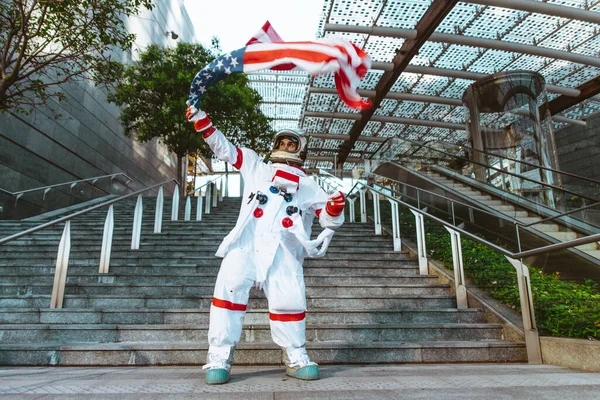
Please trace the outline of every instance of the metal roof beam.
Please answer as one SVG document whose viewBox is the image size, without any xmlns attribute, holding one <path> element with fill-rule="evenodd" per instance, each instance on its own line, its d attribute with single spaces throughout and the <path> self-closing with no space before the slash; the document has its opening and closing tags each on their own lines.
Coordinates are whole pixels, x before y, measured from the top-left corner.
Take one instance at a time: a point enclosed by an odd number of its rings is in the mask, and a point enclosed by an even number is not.
<svg viewBox="0 0 600 400">
<path fill-rule="evenodd" d="M 350 136 L 349 140 L 345 141 L 340 148 L 338 160 L 338 168 L 343 170 L 343 165 L 354 145 L 354 144 L 380 104 L 397 80 L 400 75 L 409 64 L 412 59 L 418 52 L 421 47 L 430 37 L 438 26 L 458 2 L 458 0 L 434 0 L 416 25 L 416 34 L 415 38 L 406 40 L 393 59 L 393 63 L 394 67 L 393 71 L 385 72 L 376 86 L 376 95 L 372 100 L 374 106 L 361 112 L 361 119 L 354 124 L 350 131 Z"/>
<path fill-rule="evenodd" d="M 600 24 L 600 13 L 567 6 L 564 6 L 537 1 L 525 0 L 462 0 L 468 3 L 478 4 L 505 8 L 542 14 L 561 17 L 573 20 L 577 20 Z"/>
<path fill-rule="evenodd" d="M 405 101 L 421 102 L 446 105 L 451 106 L 462 106 L 462 100 L 454 98 L 435 96 L 422 95 L 398 92 L 389 92 L 385 99 L 391 99 Z M 581 126 L 586 126 L 586 121 L 568 118 L 556 115 L 552 115 L 552 120 Z M 314 88 L 312 87 L 308 89 L 310 93 L 321 94 L 337 94 L 336 89 L 326 88 Z M 358 90 L 358 95 L 365 97 L 372 97 L 375 95 L 375 91 L 369 90 Z"/>
<path fill-rule="evenodd" d="M 428 37 L 428 41 L 500 50 L 551 58 L 558 59 L 591 66 L 600 67 L 600 58 L 559 50 L 538 46 L 528 45 L 512 42 L 468 36 L 439 33 L 433 33 Z M 325 24 L 325 31 L 340 32 L 347 32 L 363 34 L 372 34 L 374 27 L 350 25 Z M 385 37 L 402 38 L 409 40 L 412 35 L 411 30 L 396 28 L 387 28 Z M 419 28 L 414 31 L 418 32 Z"/>
<path fill-rule="evenodd" d="M 376 115 L 372 115 L 369 120 L 376 122 L 390 123 L 421 126 L 442 128 L 456 130 L 465 130 L 466 128 L 465 124 L 458 124 L 439 121 L 394 117 Z M 363 122 L 363 114 L 353 113 L 341 113 L 337 112 L 333 113 L 323 112 L 305 112 L 303 117 L 325 118 L 346 119 L 355 120 L 358 122 Z M 350 133 L 350 138 L 352 137 L 352 133 Z"/>
<path fill-rule="evenodd" d="M 329 140 L 342 140 L 344 141 L 349 139 L 351 135 L 343 134 L 313 134 L 309 133 L 306 135 L 311 138 Z M 380 137 L 376 137 L 360 135 L 357 139 L 357 141 L 369 142 L 370 143 L 375 142 L 380 143 L 386 140 L 388 138 Z M 326 149 L 318 149 L 321 150 L 328 150 Z"/>
<path fill-rule="evenodd" d="M 600 76 L 598 76 L 593 79 L 584 83 L 577 87 L 581 94 L 577 97 L 560 96 L 548 102 L 548 105 L 551 115 L 553 115 L 565 110 L 585 100 L 600 94 Z M 540 110 L 543 116 L 544 110 Z"/>
<path fill-rule="evenodd" d="M 462 79 L 471 80 L 476 80 L 488 76 L 486 74 L 441 68 L 409 65 L 404 72 L 438 76 Z M 548 91 L 574 97 L 580 96 L 580 91 L 576 89 L 562 86 L 546 84 L 546 87 Z M 393 68 L 393 63 L 373 62 L 371 68 L 375 70 L 391 71 Z"/>
</svg>

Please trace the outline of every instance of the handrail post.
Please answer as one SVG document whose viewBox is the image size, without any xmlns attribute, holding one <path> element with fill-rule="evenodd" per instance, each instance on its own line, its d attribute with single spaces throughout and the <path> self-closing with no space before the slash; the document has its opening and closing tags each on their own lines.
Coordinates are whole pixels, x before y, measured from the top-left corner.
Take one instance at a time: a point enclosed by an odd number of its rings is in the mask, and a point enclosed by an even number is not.
<svg viewBox="0 0 600 400">
<path fill-rule="evenodd" d="M 361 223 L 366 223 L 367 221 L 366 199 L 366 190 L 361 189 L 359 190 L 360 202 Z"/>
<path fill-rule="evenodd" d="M 43 195 L 42 200 L 45 201 L 46 195 L 47 193 L 51 191 L 51 188 L 46 188 L 43 193 Z"/>
<path fill-rule="evenodd" d="M 172 221 L 176 221 L 178 220 L 179 208 L 179 187 L 176 183 L 173 195 L 172 204 L 171 219 Z"/>
<path fill-rule="evenodd" d="M 191 219 L 191 200 L 190 196 L 186 196 L 185 210 L 184 215 L 184 220 L 186 221 L 190 221 Z"/>
<path fill-rule="evenodd" d="M 163 187 L 161 186 L 158 193 L 156 203 L 155 216 L 154 229 L 154 233 L 161 233 L 162 229 L 162 222 L 164 202 L 164 198 Z"/>
<path fill-rule="evenodd" d="M 505 256 L 515 269 L 517 274 L 518 285 L 523 324 L 528 360 L 529 364 L 542 364 L 542 360 L 539 336 L 536 324 L 532 294 L 531 289 L 529 272 L 528 267 L 518 260 Z"/>
<path fill-rule="evenodd" d="M 223 201 L 224 193 L 224 180 L 223 176 L 221 176 L 220 181 L 220 182 L 219 201 L 221 202 Z"/>
<path fill-rule="evenodd" d="M 108 273 L 109 269 L 112 246 L 113 235 L 114 229 L 114 208 L 112 203 L 108 210 L 104 226 L 103 236 L 99 268 L 99 273 Z"/>
<path fill-rule="evenodd" d="M 373 215 L 375 227 L 375 234 L 377 235 L 381 235 L 382 233 L 381 219 L 380 208 L 380 203 L 379 194 L 375 191 L 371 190 L 371 194 L 373 195 L 373 201 L 374 213 Z"/>
<path fill-rule="evenodd" d="M 450 233 L 453 259 L 454 281 L 457 304 L 457 308 L 462 309 L 468 308 L 468 301 L 464 275 L 464 270 L 462 254 L 462 249 L 460 233 L 452 229 L 445 227 L 448 232 Z"/>
<path fill-rule="evenodd" d="M 355 203 L 356 199 L 354 196 L 353 198 L 347 197 L 347 200 L 349 204 L 349 223 L 353 223 L 356 222 L 355 219 Z"/>
<path fill-rule="evenodd" d="M 218 192 L 217 187 L 215 182 L 212 182 L 211 184 L 213 188 L 212 193 L 212 207 L 215 208 L 217 207 L 218 196 Z"/>
<path fill-rule="evenodd" d="M 225 182 L 224 193 L 224 197 L 228 198 L 229 196 L 229 173 L 228 171 L 225 175 Z"/>
<path fill-rule="evenodd" d="M 388 198 L 391 208 L 392 231 L 394 251 L 401 251 L 401 246 L 400 227 L 399 220 L 398 203 L 394 200 Z"/>
<path fill-rule="evenodd" d="M 211 210 L 211 200 L 212 186 L 210 183 L 206 185 L 205 196 L 205 214 L 210 214 Z"/>
<path fill-rule="evenodd" d="M 201 190 L 200 189 L 198 197 L 197 198 L 196 217 L 196 221 L 201 221 L 202 219 L 202 210 L 203 198 Z"/>
<path fill-rule="evenodd" d="M 139 249 L 141 233 L 142 217 L 143 211 L 142 197 L 140 193 L 137 200 L 136 205 L 134 212 L 134 218 L 133 223 L 132 234 L 131 249 L 136 250 L 134 249 Z"/>
<path fill-rule="evenodd" d="M 54 280 L 51 297 L 50 308 L 62 308 L 63 304 L 66 281 L 67 272 L 70 254 L 71 241 L 70 234 L 70 222 L 68 219 L 65 224 L 59 245 L 56 264 Z"/>
<path fill-rule="evenodd" d="M 419 265 L 419 275 L 428 275 L 428 263 L 426 251 L 426 247 L 424 227 L 423 216 L 422 214 L 413 210 L 410 210 L 415 217 L 416 233 L 417 248 Z"/>
</svg>

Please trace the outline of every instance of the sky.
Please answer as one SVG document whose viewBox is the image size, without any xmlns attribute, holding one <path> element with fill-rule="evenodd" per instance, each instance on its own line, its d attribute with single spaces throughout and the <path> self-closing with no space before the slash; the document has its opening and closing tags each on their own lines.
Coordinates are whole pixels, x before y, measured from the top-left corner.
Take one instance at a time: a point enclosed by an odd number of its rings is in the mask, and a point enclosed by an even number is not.
<svg viewBox="0 0 600 400">
<path fill-rule="evenodd" d="M 284 41 L 302 41 L 315 39 L 324 0 L 210 0 L 184 0 L 187 11 L 193 23 L 197 39 L 204 45 L 210 45 L 212 36 L 218 36 L 223 52 L 227 52 L 244 47 L 246 43 L 263 25 L 268 20 Z"/>
</svg>

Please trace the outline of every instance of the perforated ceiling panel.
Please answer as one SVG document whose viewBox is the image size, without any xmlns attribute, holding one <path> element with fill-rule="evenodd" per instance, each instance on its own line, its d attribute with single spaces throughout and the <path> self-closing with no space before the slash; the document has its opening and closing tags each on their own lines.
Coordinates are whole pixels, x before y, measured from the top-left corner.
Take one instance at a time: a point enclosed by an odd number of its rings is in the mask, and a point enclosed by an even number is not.
<svg viewBox="0 0 600 400">
<path fill-rule="evenodd" d="M 410 61 L 410 66 L 426 68 L 426 74 L 403 72 L 389 91 L 439 97 L 460 101 L 466 89 L 478 75 L 455 77 L 457 73 L 482 74 L 513 70 L 527 70 L 539 72 L 545 77 L 547 83 L 565 88 L 576 88 L 600 75 L 600 64 L 575 62 L 541 55 L 467 45 L 427 41 Z M 520 45 L 529 45 L 597 58 L 600 54 L 600 38 L 598 24 L 556 16 L 459 1 L 434 32 L 444 34 L 487 39 Z M 249 75 L 251 86 L 259 91 L 264 103 L 261 107 L 267 116 L 274 119 L 271 125 L 276 129 L 300 127 L 308 133 L 324 135 L 349 134 L 356 120 L 345 117 L 343 113 L 358 114 L 340 101 L 337 94 L 318 93 L 318 89 L 335 89 L 333 74 L 312 78 L 300 72 L 270 72 Z M 364 48 L 378 67 L 370 70 L 361 83 L 359 89 L 375 91 L 384 73 L 379 64 L 392 67 L 391 62 L 405 41 L 405 37 L 379 36 L 362 32 L 338 32 L 334 29 L 325 29 L 327 24 L 367 28 L 372 27 L 413 29 L 426 12 L 433 0 L 324 0 L 317 34 L 321 37 L 341 36 Z M 412 119 L 460 124 L 464 124 L 465 114 L 463 107 L 439 104 L 436 98 L 414 101 L 385 98 L 375 112 L 375 117 Z M 466 130 L 401 124 L 390 122 L 369 121 L 361 133 L 364 137 L 393 137 L 464 144 L 467 138 Z M 568 118 L 578 119 L 600 111 L 600 97 L 595 97 L 558 114 Z M 309 140 L 310 154 L 321 157 L 337 150 L 344 141 L 331 138 Z M 542 0 L 547 3 L 600 12 L 600 0 Z M 381 144 L 377 142 L 357 141 L 349 158 L 368 156 Z M 310 167 L 332 168 L 331 161 L 309 161 Z M 558 97 L 562 94 L 548 91 L 549 101 Z M 555 130 L 570 124 L 554 121 Z M 498 124 L 502 121 L 483 120 L 484 124 Z M 352 170 L 353 163 L 346 163 L 344 170 Z M 305 112 L 313 113 L 310 117 L 304 116 Z M 331 113 L 340 113 L 334 119 Z"/>
</svg>

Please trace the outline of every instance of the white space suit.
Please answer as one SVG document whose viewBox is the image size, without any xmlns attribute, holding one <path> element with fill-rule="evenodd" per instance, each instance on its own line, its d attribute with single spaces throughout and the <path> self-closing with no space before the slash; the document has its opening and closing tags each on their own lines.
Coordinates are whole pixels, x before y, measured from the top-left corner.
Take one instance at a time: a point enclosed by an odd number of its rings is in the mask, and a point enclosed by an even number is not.
<svg viewBox="0 0 600 400">
<path fill-rule="evenodd" d="M 328 196 L 302 169 L 282 163 L 267 164 L 253 150 L 235 147 L 219 130 L 211 129 L 205 140 L 218 158 L 230 163 L 239 170 L 244 181 L 244 190 L 240 212 L 235 228 L 225 237 L 216 254 L 224 258 L 217 279 L 210 313 L 209 346 L 208 362 L 204 368 L 223 367 L 223 359 L 228 369 L 232 361 L 233 350 L 239 341 L 251 287 L 256 284 L 262 287 L 268 300 L 271 333 L 274 342 L 283 348 L 288 366 L 300 365 L 308 360 L 305 350 L 305 328 L 306 302 L 302 263 L 307 250 L 316 243 L 308 243 L 313 218 L 317 215 L 321 227 L 334 229 L 340 226 L 344 220 L 343 212 L 337 216 L 330 215 L 326 206 Z"/>
</svg>

